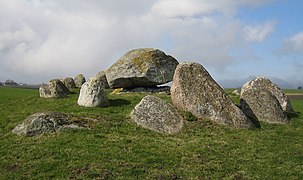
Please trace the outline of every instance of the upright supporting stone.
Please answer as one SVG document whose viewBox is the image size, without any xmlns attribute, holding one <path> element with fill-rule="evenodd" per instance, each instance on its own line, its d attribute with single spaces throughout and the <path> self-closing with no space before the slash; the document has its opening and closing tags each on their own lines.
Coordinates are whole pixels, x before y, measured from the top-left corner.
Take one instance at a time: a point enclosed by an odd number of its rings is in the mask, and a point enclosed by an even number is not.
<svg viewBox="0 0 303 180">
<path fill-rule="evenodd" d="M 81 88 L 80 93 L 78 100 L 78 105 L 88 107 L 104 107 L 109 105 L 109 101 L 104 91 L 103 92 L 103 87 L 100 80 L 95 77 L 92 77 L 90 80 L 83 84 Z"/>
<path fill-rule="evenodd" d="M 241 107 L 243 111 L 246 115 L 252 119 L 256 119 L 263 122 L 272 123 L 284 124 L 290 122 L 286 114 L 283 110 L 288 111 L 293 111 L 292 107 L 288 98 L 278 86 L 274 84 L 269 80 L 265 78 L 257 78 L 244 84 L 241 90 L 241 94 L 240 99 Z"/>
<path fill-rule="evenodd" d="M 173 80 L 173 84 L 171 88 L 171 97 L 173 103 L 178 109 L 191 112 L 194 115 L 199 118 L 207 118 L 214 122 L 230 127 L 237 128 L 254 128 L 259 126 L 259 122 L 253 122 L 245 116 L 243 112 L 236 106 L 224 91 L 214 80 L 203 66 L 197 63 L 180 63 L 177 67 L 174 76 Z"/>
</svg>

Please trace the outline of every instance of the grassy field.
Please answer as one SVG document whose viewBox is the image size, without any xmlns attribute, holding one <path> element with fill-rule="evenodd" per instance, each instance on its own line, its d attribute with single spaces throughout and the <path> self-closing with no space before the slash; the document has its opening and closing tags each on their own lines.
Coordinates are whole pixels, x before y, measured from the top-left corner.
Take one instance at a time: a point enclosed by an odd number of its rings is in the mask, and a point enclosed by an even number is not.
<svg viewBox="0 0 303 180">
<path fill-rule="evenodd" d="M 76 105 L 78 91 L 64 99 L 43 99 L 38 97 L 38 91 L 29 89 L 19 89 L 0 87 L 0 179 L 47 179 L 51 178 L 62 179 L 162 179 L 303 179 L 303 115 L 303 100 L 292 100 L 293 107 L 300 115 L 291 119 L 291 123 L 284 125 L 273 125 L 261 123 L 261 129 L 251 130 L 234 130 L 213 124 L 207 120 L 196 120 L 190 116 L 186 116 L 187 120 L 181 133 L 171 136 L 161 134 L 141 128 L 130 122 L 128 116 L 132 109 L 146 94 L 109 95 L 111 106 L 106 108 L 90 108 L 80 107 Z M 33 113 L 52 110 L 77 115 L 87 116 L 98 119 L 91 130 L 73 130 L 35 137 L 20 137 L 11 133 L 12 129 L 24 119 Z M 166 95 L 158 95 L 169 102 L 171 98 Z M 230 95 L 234 101 L 238 103 L 238 97 Z"/>
</svg>

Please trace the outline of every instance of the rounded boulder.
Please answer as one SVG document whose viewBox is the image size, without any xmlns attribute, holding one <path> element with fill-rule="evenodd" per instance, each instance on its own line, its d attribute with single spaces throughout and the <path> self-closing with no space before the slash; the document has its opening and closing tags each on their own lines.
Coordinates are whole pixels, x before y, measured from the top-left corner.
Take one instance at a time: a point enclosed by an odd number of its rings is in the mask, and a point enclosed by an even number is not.
<svg viewBox="0 0 303 180">
<path fill-rule="evenodd" d="M 106 71 L 106 75 L 110 88 L 125 88 L 144 87 L 148 87 L 163 84 L 172 81 L 175 69 L 179 62 L 174 58 L 157 49 L 149 48 L 138 49 L 132 50 L 123 55 L 121 58 Z"/>
<path fill-rule="evenodd" d="M 182 129 L 183 125 L 183 118 L 178 114 L 177 109 L 170 104 L 161 99 L 161 98 L 149 95 L 143 98 L 140 103 L 135 106 L 130 115 L 132 121 L 133 121 L 140 126 L 157 132 L 169 134 L 173 134 L 177 133 Z"/>
</svg>

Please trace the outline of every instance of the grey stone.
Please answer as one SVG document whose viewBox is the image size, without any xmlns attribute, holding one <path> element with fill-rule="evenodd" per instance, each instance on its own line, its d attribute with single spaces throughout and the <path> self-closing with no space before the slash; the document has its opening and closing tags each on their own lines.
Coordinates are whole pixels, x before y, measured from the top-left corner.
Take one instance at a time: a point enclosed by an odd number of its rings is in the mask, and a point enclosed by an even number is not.
<svg viewBox="0 0 303 180">
<path fill-rule="evenodd" d="M 143 49 L 136 49 L 128 52 L 124 55 L 114 64 L 106 71 L 106 75 L 110 88 L 125 88 L 144 87 L 148 87 L 157 85 L 164 84 L 172 80 L 175 69 L 179 62 L 174 58 L 157 49 L 147 48 Z"/>
<path fill-rule="evenodd" d="M 75 76 L 77 77 L 74 78 L 75 85 L 77 88 L 81 88 L 81 87 L 86 81 L 85 76 L 84 78 L 83 74 L 79 74 Z"/>
<path fill-rule="evenodd" d="M 173 134 L 177 133 L 182 129 L 183 125 L 183 118 L 178 114 L 177 109 L 170 104 L 165 102 L 165 101 L 158 97 L 148 95 L 142 99 L 140 103 L 135 106 L 130 115 L 132 121 L 145 128 L 150 129 L 157 132 L 169 134 Z"/>
<path fill-rule="evenodd" d="M 41 85 L 39 89 L 39 91 L 40 97 L 47 98 L 62 98 L 67 97 L 68 94 L 70 94 L 70 92 L 68 88 L 58 79 L 53 79 L 49 81 L 49 83 Z"/>
<path fill-rule="evenodd" d="M 236 96 L 240 96 L 240 92 L 242 92 L 238 89 L 235 90 L 231 93 Z"/>
<path fill-rule="evenodd" d="M 109 89 L 110 88 L 106 77 L 106 72 L 105 71 L 101 71 L 97 73 L 95 77 L 100 81 L 101 85 L 104 89 Z"/>
<path fill-rule="evenodd" d="M 240 101 L 241 107 L 243 111 L 249 118 L 254 119 L 265 122 L 270 123 L 284 124 L 290 122 L 280 103 L 278 97 L 282 96 L 276 96 L 277 91 L 273 92 L 273 88 L 272 84 L 269 80 L 262 78 L 258 78 L 254 80 L 247 83 L 242 87 Z M 275 87 L 274 90 L 278 90 Z M 286 108 L 286 106 L 283 107 Z"/>
<path fill-rule="evenodd" d="M 64 79 L 63 82 L 65 86 L 69 89 L 76 88 L 76 86 L 73 78 L 69 77 L 68 77 Z"/>
<path fill-rule="evenodd" d="M 34 136 L 47 133 L 51 133 L 56 132 L 67 129 L 73 129 L 88 128 L 88 127 L 85 121 L 77 120 L 76 119 L 68 115 L 62 113 L 54 112 L 47 112 L 43 113 L 38 113 L 31 115 L 28 117 L 21 123 L 15 127 L 12 131 L 12 133 L 19 135 L 28 136 Z"/>
<path fill-rule="evenodd" d="M 258 77 L 244 84 L 241 90 L 241 96 L 246 91 L 252 89 L 258 89 L 258 91 L 268 90 L 270 92 L 276 97 L 280 104 L 283 110 L 284 111 L 288 112 L 292 112 L 294 111 L 292 107 L 291 103 L 289 99 L 286 95 L 283 90 L 281 90 L 279 86 L 273 83 L 268 79 L 264 77 Z"/>
<path fill-rule="evenodd" d="M 78 105 L 88 107 L 104 107 L 109 105 L 109 101 L 103 89 L 102 82 L 98 79 L 95 77 L 91 77 L 90 80 L 83 84 L 81 88 L 80 93 L 78 100 Z"/>
<path fill-rule="evenodd" d="M 176 69 L 175 74 L 173 80 L 173 84 L 171 88 L 171 96 L 173 104 L 179 109 L 185 111 L 189 111 L 195 116 L 199 118 L 207 118 L 212 121 L 229 127 L 238 128 L 251 128 L 258 127 L 258 122 L 253 122 L 245 116 L 243 112 L 235 105 L 222 88 L 220 87 L 203 66 L 197 63 L 180 63 Z"/>
</svg>

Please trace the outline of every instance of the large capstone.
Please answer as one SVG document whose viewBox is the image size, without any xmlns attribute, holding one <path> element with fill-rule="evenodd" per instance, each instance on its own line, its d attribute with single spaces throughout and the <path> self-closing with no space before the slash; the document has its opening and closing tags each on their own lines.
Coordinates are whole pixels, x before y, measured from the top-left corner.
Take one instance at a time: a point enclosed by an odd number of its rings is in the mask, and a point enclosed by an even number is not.
<svg viewBox="0 0 303 180">
<path fill-rule="evenodd" d="M 88 128 L 87 124 L 86 122 L 71 116 L 62 113 L 56 112 L 45 112 L 41 113 L 38 113 L 31 115 L 28 117 L 21 123 L 15 127 L 12 131 L 12 133 L 19 135 L 28 136 L 33 136 L 41 134 L 50 133 L 51 133 L 67 129 L 71 129 Z"/>
<path fill-rule="evenodd" d="M 39 89 L 39 91 L 40 97 L 47 98 L 62 98 L 67 97 L 68 94 L 70 94 L 70 92 L 68 88 L 58 79 L 52 79 L 54 80 L 50 80 L 49 83 L 41 85 Z"/>
<path fill-rule="evenodd" d="M 183 125 L 183 118 L 178 114 L 177 109 L 170 104 L 158 97 L 148 95 L 142 99 L 140 103 L 135 106 L 130 115 L 131 116 L 131 120 L 138 124 L 138 125 L 151 130 L 162 133 L 173 134 L 177 133 L 182 129 Z"/>
<path fill-rule="evenodd" d="M 104 107 L 109 105 L 109 101 L 103 89 L 102 82 L 98 79 L 95 77 L 91 77 L 90 80 L 83 84 L 81 88 L 80 93 L 78 100 L 78 105 L 88 107 Z"/>
<path fill-rule="evenodd" d="M 179 109 L 185 111 L 189 111 L 195 116 L 199 118 L 207 118 L 214 122 L 230 127 L 237 128 L 253 128 L 259 126 L 258 122 L 253 122 L 245 116 L 243 112 L 237 107 L 224 91 L 216 82 L 210 75 L 205 68 L 201 65 L 197 63 L 180 63 L 176 69 L 175 74 L 173 80 L 173 84 L 171 88 L 171 96 L 173 104 Z"/>
<path fill-rule="evenodd" d="M 95 76 L 100 82 L 102 87 L 105 89 L 106 89 L 110 88 L 107 80 L 106 73 L 105 71 L 102 71 L 98 72 Z"/>
<path fill-rule="evenodd" d="M 276 97 L 276 98 L 279 102 L 281 106 L 283 111 L 289 112 L 293 112 L 294 111 L 292 107 L 291 103 L 289 99 L 285 94 L 283 90 L 281 90 L 279 86 L 273 83 L 268 79 L 264 77 L 259 77 L 244 84 L 241 90 L 241 95 L 247 91 L 251 90 L 252 89 L 256 89 L 259 91 L 265 91 L 265 90 L 269 91 L 272 95 Z"/>
<path fill-rule="evenodd" d="M 76 86 L 73 78 L 69 77 L 68 77 L 64 79 L 63 82 L 65 86 L 69 89 L 76 88 Z"/>
<path fill-rule="evenodd" d="M 86 81 L 85 76 L 84 78 L 83 74 L 79 74 L 75 76 L 77 77 L 74 78 L 75 85 L 77 88 L 81 88 L 81 87 Z"/>
<path fill-rule="evenodd" d="M 175 69 L 179 62 L 174 58 L 157 49 L 146 48 L 144 49 L 137 49 L 130 51 L 125 54 L 114 64 L 106 71 L 106 75 L 110 88 L 125 88 L 144 87 L 148 87 L 163 84 L 172 81 Z"/>
<path fill-rule="evenodd" d="M 281 99 L 284 103 L 284 108 L 289 108 L 289 110 L 292 110 L 291 105 L 286 102 L 289 101 L 287 97 L 281 98 L 283 95 L 277 96 L 277 93 L 282 91 L 275 85 L 273 86 L 271 82 L 267 79 L 263 78 L 258 78 L 254 80 L 247 83 L 243 85 L 241 92 L 240 102 L 243 112 L 250 118 L 269 123 L 273 123 L 284 124 L 290 122 L 286 114 L 283 110 L 281 103 Z M 279 100 L 280 97 L 280 102 Z"/>
</svg>

